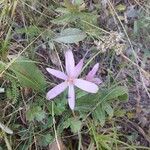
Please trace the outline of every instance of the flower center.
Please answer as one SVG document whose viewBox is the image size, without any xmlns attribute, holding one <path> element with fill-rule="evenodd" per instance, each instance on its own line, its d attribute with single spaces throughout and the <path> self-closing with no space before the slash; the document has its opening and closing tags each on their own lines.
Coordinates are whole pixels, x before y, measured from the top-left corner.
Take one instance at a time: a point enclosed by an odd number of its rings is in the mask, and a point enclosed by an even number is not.
<svg viewBox="0 0 150 150">
<path fill-rule="evenodd" d="M 74 78 L 72 77 L 68 77 L 67 82 L 70 84 L 74 84 Z"/>
</svg>

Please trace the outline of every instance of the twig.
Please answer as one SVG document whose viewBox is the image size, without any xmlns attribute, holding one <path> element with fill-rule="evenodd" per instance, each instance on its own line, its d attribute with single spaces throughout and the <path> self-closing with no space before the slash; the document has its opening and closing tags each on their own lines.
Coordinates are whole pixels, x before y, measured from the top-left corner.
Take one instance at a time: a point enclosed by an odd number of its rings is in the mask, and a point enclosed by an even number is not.
<svg viewBox="0 0 150 150">
<path fill-rule="evenodd" d="M 132 51 L 132 53 L 135 59 L 136 63 L 135 63 L 131 61 L 138 69 L 139 71 L 141 80 L 143 84 L 144 90 L 145 88 L 147 95 L 148 93 L 148 95 L 150 99 L 150 95 L 145 84 L 144 85 L 143 79 L 141 75 L 141 72 L 143 72 L 146 77 L 147 75 L 150 79 L 150 74 L 148 73 L 140 67 L 138 66 L 138 62 L 139 58 L 134 50 L 133 46 L 129 37 L 125 28 L 118 15 L 110 0 L 108 0 L 109 7 L 112 9 L 112 13 L 113 11 L 116 16 L 120 24 L 121 25 L 124 32 L 127 38 Z M 130 59 L 129 60 L 130 62 Z"/>
<path fill-rule="evenodd" d="M 52 110 L 53 124 L 54 130 L 56 142 L 58 147 L 58 150 L 61 150 L 60 146 L 57 135 L 55 123 L 56 121 L 55 122 L 54 111 L 54 105 L 52 101 Z"/>
<path fill-rule="evenodd" d="M 2 131 L 3 133 L 4 139 L 8 150 L 12 150 L 11 146 L 5 133 Z"/>
<path fill-rule="evenodd" d="M 122 53 L 120 55 L 125 59 L 130 62 L 135 66 L 142 72 L 144 73 L 142 74 L 146 75 L 144 76 L 150 78 L 150 74 L 147 72 L 142 68 L 134 62 L 132 61 Z"/>
<path fill-rule="evenodd" d="M 149 143 L 150 145 L 150 137 L 147 135 L 146 135 L 144 130 L 139 126 L 135 123 L 131 122 L 130 120 L 126 119 L 126 121 L 134 126 L 143 136 Z"/>
</svg>

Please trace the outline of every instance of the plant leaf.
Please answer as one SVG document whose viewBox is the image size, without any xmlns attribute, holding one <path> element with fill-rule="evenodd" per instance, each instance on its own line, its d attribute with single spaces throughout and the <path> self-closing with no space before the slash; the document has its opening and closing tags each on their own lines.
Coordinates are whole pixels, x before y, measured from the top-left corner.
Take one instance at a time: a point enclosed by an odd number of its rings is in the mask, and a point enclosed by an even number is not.
<svg viewBox="0 0 150 150">
<path fill-rule="evenodd" d="M 13 131 L 2 123 L 0 121 L 0 128 L 5 132 L 9 134 L 13 134 Z"/>
<path fill-rule="evenodd" d="M 105 124 L 106 117 L 105 116 L 105 112 L 102 106 L 100 104 L 94 111 L 92 114 L 95 119 L 99 121 L 101 126 L 103 127 Z"/>
<path fill-rule="evenodd" d="M 71 131 L 74 133 L 78 133 L 76 132 L 80 131 L 82 123 L 81 121 L 76 119 L 72 119 L 71 122 L 71 126 L 70 124 Z"/>
<path fill-rule="evenodd" d="M 52 135 L 48 133 L 49 134 L 42 135 L 38 137 L 38 145 L 42 146 L 46 146 L 51 143 L 52 143 L 54 138 L 53 137 Z"/>
<path fill-rule="evenodd" d="M 33 61 L 32 61 L 28 59 L 23 58 L 21 59 L 21 58 L 19 59 L 15 62 L 14 62 L 10 68 L 15 74 L 17 77 L 20 83 L 23 87 L 28 87 L 38 91 L 44 91 L 44 90 L 46 86 L 46 82 L 44 77 L 42 73 L 36 66 Z"/>
<path fill-rule="evenodd" d="M 40 106 L 32 105 L 32 106 L 28 108 L 30 109 L 28 109 L 26 114 L 27 120 L 32 121 L 35 119 L 35 120 L 40 121 L 41 121 L 46 117 L 45 112 L 45 110 L 44 112 Z"/>
<path fill-rule="evenodd" d="M 126 87 L 122 86 L 118 86 L 114 88 L 111 88 L 106 96 L 106 99 L 109 100 L 118 99 L 122 101 L 127 101 L 128 99 L 128 89 Z"/>
<path fill-rule="evenodd" d="M 0 74 L 5 68 L 6 64 L 4 62 L 0 61 Z"/>
<path fill-rule="evenodd" d="M 113 117 L 114 111 L 110 104 L 108 102 L 104 102 L 103 104 L 102 102 L 102 106 L 105 111 L 109 116 L 111 119 Z"/>
<path fill-rule="evenodd" d="M 76 94 L 76 99 L 79 99 L 83 97 L 83 96 L 87 96 L 88 93 L 82 90 L 78 89 L 75 91 L 77 91 Z"/>
<path fill-rule="evenodd" d="M 70 13 L 66 13 L 68 14 L 65 14 L 61 16 L 57 17 L 57 18 L 52 20 L 52 23 L 60 25 L 59 24 L 65 25 L 64 24 L 71 22 L 73 22 L 78 18 L 77 15 Z"/>
<path fill-rule="evenodd" d="M 41 33 L 42 29 L 37 27 L 38 26 L 31 26 L 33 25 L 29 26 L 25 28 L 21 28 L 16 30 L 16 33 L 19 34 L 23 34 L 24 33 L 31 38 L 32 38 L 36 36 Z"/>
<path fill-rule="evenodd" d="M 4 93 L 5 92 L 4 88 L 1 88 L 0 86 L 0 93 Z"/>
<path fill-rule="evenodd" d="M 74 133 L 78 133 L 76 132 L 80 131 L 82 124 L 82 122 L 77 118 L 68 118 L 63 124 L 63 129 L 68 128 L 70 127 L 72 132 Z"/>
<path fill-rule="evenodd" d="M 60 34 L 61 35 L 59 35 L 53 40 L 60 43 L 76 43 L 83 40 L 86 36 L 86 33 L 85 33 L 79 29 L 75 28 L 66 28 L 68 29 L 64 29 Z"/>
<path fill-rule="evenodd" d="M 77 93 L 77 100 L 75 109 L 81 112 L 88 112 L 92 110 L 90 109 L 95 107 L 98 102 L 99 104 L 99 105 L 106 102 L 110 101 L 117 100 L 123 101 L 123 102 L 128 100 L 128 89 L 126 87 L 122 86 L 116 86 L 118 87 L 113 87 L 108 89 L 104 89 L 100 90 L 97 94 L 86 94 L 85 92 L 85 96 L 83 92 L 83 96 L 80 91 L 78 92 Z"/>
</svg>

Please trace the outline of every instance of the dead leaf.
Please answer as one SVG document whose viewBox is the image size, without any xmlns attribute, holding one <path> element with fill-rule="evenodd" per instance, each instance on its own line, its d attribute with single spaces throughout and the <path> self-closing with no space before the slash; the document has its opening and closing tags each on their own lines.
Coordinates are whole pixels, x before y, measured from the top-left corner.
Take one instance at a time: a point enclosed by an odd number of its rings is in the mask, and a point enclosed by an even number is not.
<svg viewBox="0 0 150 150">
<path fill-rule="evenodd" d="M 57 55 L 55 51 L 51 51 L 50 54 L 50 58 L 52 63 L 57 66 L 60 66 L 60 62 Z"/>
</svg>

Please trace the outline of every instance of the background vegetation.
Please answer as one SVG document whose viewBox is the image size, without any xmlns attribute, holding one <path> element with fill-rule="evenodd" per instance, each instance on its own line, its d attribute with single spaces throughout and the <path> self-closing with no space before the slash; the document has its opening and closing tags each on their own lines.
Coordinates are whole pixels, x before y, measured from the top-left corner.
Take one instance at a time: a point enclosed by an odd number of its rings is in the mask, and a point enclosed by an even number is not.
<svg viewBox="0 0 150 150">
<path fill-rule="evenodd" d="M 134 0 L 129 1 L 125 0 L 88 0 L 90 1 L 76 0 L 72 1 L 66 0 L 62 1 L 54 0 L 1 0 L 0 3 L 0 129 L 0 150 L 54 150 L 56 149 L 61 150 L 65 149 L 76 150 L 92 150 L 96 149 L 101 150 L 122 150 L 127 149 L 131 150 L 142 149 L 149 149 L 150 143 L 150 66 L 150 1 Z M 99 63 L 100 67 L 97 75 L 103 81 L 97 94 L 88 94 L 77 89 L 76 94 L 76 105 L 74 114 L 68 107 L 66 93 L 62 94 L 53 101 L 46 101 L 46 92 L 60 81 L 48 74 L 45 68 L 64 69 L 64 51 L 71 47 L 77 63 L 85 55 L 85 65 L 82 71 L 82 76 L 86 75 L 89 70 L 94 64 Z"/>
</svg>

